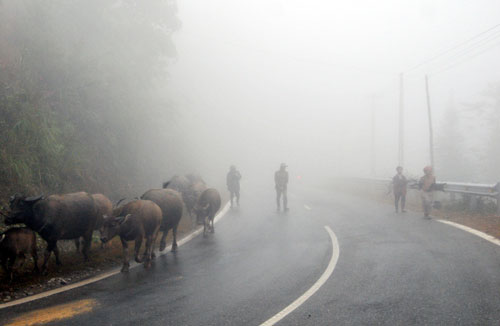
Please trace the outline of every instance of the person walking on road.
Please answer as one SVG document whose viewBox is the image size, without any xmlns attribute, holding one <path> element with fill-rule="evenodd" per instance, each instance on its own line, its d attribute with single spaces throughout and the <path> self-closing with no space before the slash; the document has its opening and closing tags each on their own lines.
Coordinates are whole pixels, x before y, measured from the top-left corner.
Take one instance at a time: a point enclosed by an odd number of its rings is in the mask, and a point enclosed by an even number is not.
<svg viewBox="0 0 500 326">
<path fill-rule="evenodd" d="M 401 212 L 406 212 L 405 207 L 407 188 L 407 184 L 408 182 L 406 177 L 402 174 L 403 170 L 404 169 L 400 166 L 396 167 L 397 174 L 393 177 L 392 181 L 393 187 L 393 191 L 395 198 L 395 210 L 398 214 L 399 202 L 401 202 Z"/>
<path fill-rule="evenodd" d="M 287 165 L 285 163 L 281 163 L 280 168 L 279 170 L 275 172 L 275 177 L 274 175 L 275 183 L 276 195 L 277 209 L 278 213 L 280 211 L 280 207 L 281 197 L 283 197 L 283 207 L 285 212 L 288 211 L 287 200 L 287 189 L 288 179 L 289 181 L 288 173 L 286 170 Z"/>
<path fill-rule="evenodd" d="M 420 178 L 419 184 L 419 188 L 421 192 L 422 203 L 424 211 L 424 217 L 430 219 L 430 215 L 433 203 L 433 191 L 436 185 L 436 179 L 433 173 L 433 169 L 430 165 L 423 168 L 424 176 Z"/>
<path fill-rule="evenodd" d="M 239 207 L 240 193 L 240 183 L 241 175 L 234 165 L 231 165 L 230 170 L 227 175 L 226 179 L 227 187 L 230 193 L 230 205 L 231 209 L 233 206 L 233 202 L 235 196 L 236 198 L 236 203 Z"/>
</svg>

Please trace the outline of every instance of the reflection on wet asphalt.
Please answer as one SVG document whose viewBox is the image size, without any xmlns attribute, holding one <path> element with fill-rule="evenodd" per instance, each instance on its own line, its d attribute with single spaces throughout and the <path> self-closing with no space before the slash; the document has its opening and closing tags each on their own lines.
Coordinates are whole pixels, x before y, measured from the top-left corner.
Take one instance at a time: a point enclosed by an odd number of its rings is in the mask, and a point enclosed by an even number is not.
<svg viewBox="0 0 500 326">
<path fill-rule="evenodd" d="M 341 253 L 333 274 L 318 292 L 278 324 L 283 325 L 371 325 L 375 324 L 406 325 L 423 324 L 498 325 L 500 320 L 500 272 L 500 248 L 466 233 L 443 224 L 424 220 L 417 214 L 394 215 L 391 207 L 316 188 L 293 189 L 296 196 L 290 203 L 290 213 L 276 213 L 274 209 L 274 195 L 272 191 L 256 187 L 241 199 L 241 207 L 231 210 L 215 227 L 215 234 L 205 237 L 199 236 L 180 248 L 178 252 L 159 257 L 149 271 L 141 267 L 85 287 L 20 306 L 0 310 L 2 321 L 8 321 L 34 310 L 84 300 L 96 302 L 92 310 L 49 325 L 129 325 L 143 323 L 150 325 L 258 325 L 280 311 L 307 290 L 325 270 L 331 255 L 331 244 L 323 226 L 328 224 L 338 237 Z"/>
</svg>

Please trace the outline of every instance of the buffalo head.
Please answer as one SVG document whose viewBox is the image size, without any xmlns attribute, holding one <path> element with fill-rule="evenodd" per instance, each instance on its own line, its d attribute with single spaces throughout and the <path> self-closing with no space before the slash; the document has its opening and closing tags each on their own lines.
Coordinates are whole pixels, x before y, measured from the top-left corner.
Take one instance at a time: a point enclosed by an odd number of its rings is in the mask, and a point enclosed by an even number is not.
<svg viewBox="0 0 500 326">
<path fill-rule="evenodd" d="M 9 206 L 11 211 L 5 219 L 5 224 L 9 225 L 11 224 L 24 223 L 33 217 L 33 207 L 35 203 L 44 198 L 42 195 L 38 196 L 30 197 L 23 196 L 16 194 L 10 198 L 10 202 Z"/>
<path fill-rule="evenodd" d="M 204 218 L 209 215 L 209 203 L 206 203 L 206 204 L 202 206 L 197 204 L 194 209 L 197 219 L 197 223 L 202 224 L 203 224 Z"/>
<path fill-rule="evenodd" d="M 103 217 L 103 222 L 102 226 L 100 230 L 101 236 L 101 240 L 104 244 L 120 233 L 120 229 L 123 224 L 132 216 L 129 214 L 125 216 L 112 217 L 114 216 L 109 217 L 105 215 Z"/>
</svg>

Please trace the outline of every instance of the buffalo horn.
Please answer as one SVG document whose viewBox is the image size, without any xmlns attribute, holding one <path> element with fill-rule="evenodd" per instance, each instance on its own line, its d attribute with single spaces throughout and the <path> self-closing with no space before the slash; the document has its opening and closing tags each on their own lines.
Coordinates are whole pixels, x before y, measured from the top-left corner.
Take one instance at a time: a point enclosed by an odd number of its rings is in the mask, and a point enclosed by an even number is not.
<svg viewBox="0 0 500 326">
<path fill-rule="evenodd" d="M 119 224 L 123 224 L 125 222 L 130 218 L 131 214 L 127 214 L 126 216 L 120 216 L 115 219 L 115 221 L 119 223 Z"/>
<path fill-rule="evenodd" d="M 127 198 L 123 198 L 119 200 L 118 201 L 115 205 L 115 207 L 118 207 L 120 203 L 126 199 Z"/>
<path fill-rule="evenodd" d="M 34 202 L 39 200 L 43 198 L 43 195 L 39 195 L 39 196 L 28 197 L 23 200 L 26 202 Z"/>
</svg>

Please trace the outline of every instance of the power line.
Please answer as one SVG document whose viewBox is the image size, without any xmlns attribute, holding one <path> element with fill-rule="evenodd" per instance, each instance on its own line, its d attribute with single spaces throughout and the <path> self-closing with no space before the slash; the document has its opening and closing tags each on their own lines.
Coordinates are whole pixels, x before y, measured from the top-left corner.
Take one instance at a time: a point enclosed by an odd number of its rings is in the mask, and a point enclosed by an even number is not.
<svg viewBox="0 0 500 326">
<path fill-rule="evenodd" d="M 491 45 L 491 46 L 484 49 L 483 50 L 465 58 L 465 60 L 462 60 L 454 63 L 447 66 L 442 69 L 434 71 L 429 74 L 433 76 L 447 71 L 461 64 L 471 60 L 478 56 L 483 54 L 499 46 L 500 42 L 495 43 Z"/>
<path fill-rule="evenodd" d="M 427 59 L 420 63 L 412 67 L 405 72 L 409 72 L 428 64 L 455 50 L 488 33 L 500 27 L 500 24 L 496 24 L 495 26 L 491 27 L 486 30 L 481 32 L 466 40 L 446 50 L 439 53 L 428 59 Z"/>
</svg>

